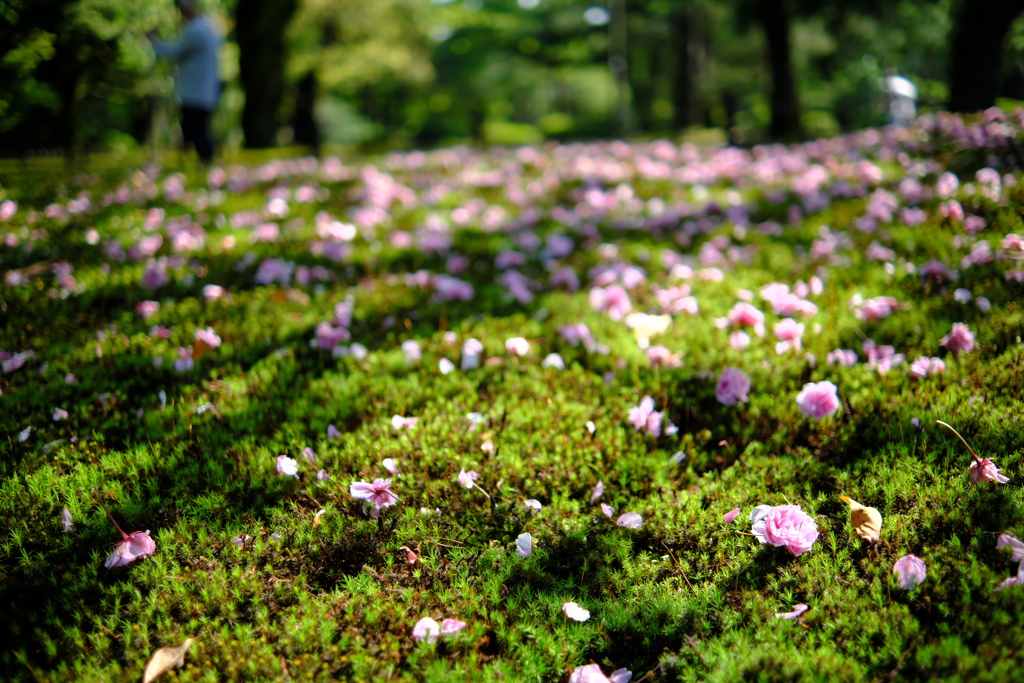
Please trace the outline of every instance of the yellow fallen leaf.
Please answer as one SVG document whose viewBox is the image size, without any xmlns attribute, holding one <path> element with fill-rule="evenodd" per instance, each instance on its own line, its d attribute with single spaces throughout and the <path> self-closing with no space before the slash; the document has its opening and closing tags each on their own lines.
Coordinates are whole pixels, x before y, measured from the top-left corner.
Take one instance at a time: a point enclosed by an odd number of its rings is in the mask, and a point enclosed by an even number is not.
<svg viewBox="0 0 1024 683">
<path fill-rule="evenodd" d="M 198 360 L 202 355 L 206 351 L 212 348 L 212 347 L 202 340 L 196 340 L 194 344 L 191 356 L 192 356 L 193 360 Z"/>
<path fill-rule="evenodd" d="M 877 543 L 880 539 L 880 534 L 883 518 L 877 509 L 865 506 L 858 502 L 844 495 L 839 495 L 840 499 L 847 503 L 851 509 L 851 520 L 858 536 L 863 539 L 872 543 Z"/>
<path fill-rule="evenodd" d="M 160 648 L 154 652 L 146 666 L 143 677 L 143 683 L 149 683 L 170 669 L 183 666 L 185 655 L 195 638 L 187 638 L 180 645 Z"/>
<path fill-rule="evenodd" d="M 672 320 L 671 316 L 665 315 L 653 315 L 641 313 L 632 313 L 626 317 L 625 321 L 627 326 L 633 329 L 634 335 L 641 349 L 647 349 L 650 345 L 650 338 L 666 331 L 671 326 Z"/>
</svg>

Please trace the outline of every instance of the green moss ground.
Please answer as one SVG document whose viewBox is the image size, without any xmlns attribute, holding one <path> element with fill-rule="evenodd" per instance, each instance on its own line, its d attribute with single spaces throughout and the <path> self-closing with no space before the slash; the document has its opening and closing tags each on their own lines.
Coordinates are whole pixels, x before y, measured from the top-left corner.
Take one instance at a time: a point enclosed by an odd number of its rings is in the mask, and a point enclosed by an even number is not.
<svg viewBox="0 0 1024 683">
<path fill-rule="evenodd" d="M 215 215 L 262 208 L 270 184 L 259 184 L 206 210 L 207 248 L 191 256 L 206 270 L 190 279 L 181 267 L 155 295 L 139 288 L 143 263 L 115 263 L 108 276 L 102 249 L 84 241 L 89 226 L 128 245 L 145 208 L 115 205 L 68 221 L 19 222 L 58 196 L 52 173 L 12 169 L 3 174 L 5 191 L 21 204 L 7 231 L 47 230 L 31 249 L 3 248 L 0 271 L 56 260 L 73 262 L 80 292 L 52 297 L 49 271 L 2 290 L 0 349 L 38 353 L 26 368 L 0 376 L 0 677 L 6 680 L 137 680 L 153 649 L 197 637 L 183 668 L 166 680 L 564 681 L 571 668 L 593 661 L 657 681 L 1014 681 L 1024 665 L 1024 588 L 993 592 L 1016 568 L 995 542 L 1001 532 L 1024 538 L 1024 344 L 1024 284 L 1005 281 L 1003 262 L 963 269 L 957 285 L 992 301 L 987 314 L 897 266 L 891 272 L 862 256 L 871 240 L 885 239 L 904 261 L 958 263 L 957 231 L 934 215 L 920 228 L 888 226 L 884 238 L 848 227 L 866 200 L 842 199 L 778 239 L 750 232 L 753 260 L 718 282 L 691 282 L 701 314 L 680 314 L 656 343 L 684 353 L 681 368 L 652 368 L 626 327 L 589 308 L 586 285 L 579 293 L 542 292 L 527 306 L 510 301 L 493 281 L 492 258 L 511 238 L 471 229 L 456 233 L 453 249 L 470 258 L 475 300 L 443 304 L 387 275 L 444 268 L 443 258 L 360 242 L 326 287 L 259 286 L 235 264 L 246 251 L 315 265 L 307 250 L 317 209 L 343 216 L 358 181 L 330 184 L 326 203 L 290 206 L 304 220 L 275 244 L 248 245 L 245 230 L 216 226 Z M 848 267 L 833 266 L 804 342 L 816 365 L 799 354 L 776 356 L 771 335 L 738 353 L 712 321 L 728 312 L 740 289 L 810 278 L 820 264 L 805 254 L 823 223 L 849 234 Z M 746 517 L 755 504 L 799 504 L 816 519 L 821 538 L 800 558 L 751 538 Z M 823 359 L 834 348 L 856 348 L 868 336 L 907 354 L 945 357 L 947 373 L 915 381 L 901 366 L 882 376 L 871 367 L 831 368 Z M 661 251 L 678 248 L 672 236 L 618 228 L 601 222 L 601 236 L 664 285 Z M 310 347 L 314 328 L 347 296 L 354 296 L 353 339 L 369 348 L 364 361 Z M 398 461 L 397 504 L 371 520 L 347 489 L 352 481 L 384 477 L 382 458 Z M 118 537 L 98 501 L 129 531 L 151 529 L 157 553 L 116 571 L 102 566 Z M 838 415 L 818 422 L 800 415 L 794 398 L 805 382 L 834 381 L 843 404 Z M 969 484 L 967 450 L 934 420 L 946 420 L 1012 478 L 1005 486 Z M 1005 233 L 1020 231 L 1024 191 L 1010 189 L 1007 205 L 977 204 L 995 249 Z M 885 517 L 881 543 L 872 549 L 855 537 L 840 493 L 877 507 Z M 681 431 L 659 439 L 635 433 L 625 414 L 649 394 Z M 751 377 L 750 402 L 732 409 L 715 400 L 715 377 L 727 364 L 743 368 Z M 861 324 L 846 305 L 853 294 L 893 296 L 910 306 L 884 321 Z M 502 363 L 442 376 L 436 367 L 472 336 Z M 225 341 L 181 375 L 173 370 L 176 349 L 209 324 Z M 467 621 L 463 632 L 434 644 L 414 642 L 411 627 L 423 616 Z M 929 570 L 923 586 L 907 593 L 893 580 L 892 563 L 907 552 L 921 556 Z M 619 528 L 588 501 L 598 480 L 606 485 L 602 503 L 644 515 L 638 530 Z M 592 354 L 561 341 L 558 326 L 583 321 L 611 354 Z M 977 336 L 976 350 L 955 358 L 938 344 L 954 322 L 966 322 Z M 601 260 L 595 250 L 579 250 L 566 260 L 582 275 Z M 131 178 L 127 170 L 104 168 L 93 195 Z M 586 624 L 566 620 L 560 607 L 571 599 L 592 611 Z M 395 209 L 395 227 L 414 228 L 428 209 Z M 532 340 L 528 357 L 510 358 L 503 341 L 515 335 Z M 489 497 L 455 483 L 462 468 L 476 470 Z M 636 180 L 642 197 L 679 193 L 663 182 Z M 279 453 L 299 459 L 298 480 L 275 473 Z M 399 345 L 409 338 L 422 344 L 422 361 L 406 364 Z M 534 555 L 517 558 L 513 542 L 522 531 L 534 536 Z M 205 303 L 201 289 L 210 282 L 227 288 L 231 299 Z M 161 301 L 160 311 L 144 322 L 134 308 L 144 298 Z M 798 602 L 811 607 L 797 622 L 773 618 Z M 539 362 L 550 351 L 563 355 L 567 370 L 543 369 Z M 634 297 L 635 308 L 653 311 L 657 302 L 645 286 Z M 421 418 L 411 431 L 391 428 L 394 413 Z M 148 336 L 155 323 L 172 329 L 166 342 Z M 64 506 L 74 515 L 75 532 L 60 530 Z M 442 204 L 455 207 L 471 195 L 459 189 Z M 411 568 L 399 546 L 411 546 L 421 559 Z M 686 250 L 733 229 L 726 222 Z M 299 455 L 307 445 L 318 454 L 315 468 Z M 721 515 L 740 506 L 738 522 L 724 525 Z M 194 212 L 194 207 L 166 204 L 168 215 Z M 472 430 L 469 412 L 483 413 L 487 422 Z M 544 503 L 538 513 L 522 504 L 527 497 Z M 61 423 L 50 418 L 57 406 L 70 413 Z M 560 227 L 544 218 L 540 235 Z M 221 247 L 231 233 L 240 246 Z M 343 435 L 326 438 L 329 423 Z"/>
</svg>

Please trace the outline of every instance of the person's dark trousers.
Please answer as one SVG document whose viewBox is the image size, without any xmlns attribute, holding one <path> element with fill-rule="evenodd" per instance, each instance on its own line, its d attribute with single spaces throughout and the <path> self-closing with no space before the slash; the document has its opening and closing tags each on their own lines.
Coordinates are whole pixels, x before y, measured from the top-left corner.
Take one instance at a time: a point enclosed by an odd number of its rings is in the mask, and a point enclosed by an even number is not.
<svg viewBox="0 0 1024 683">
<path fill-rule="evenodd" d="M 210 129 L 210 120 L 212 112 L 208 110 L 186 106 L 181 107 L 181 123 L 184 142 L 186 146 L 190 144 L 194 145 L 200 159 L 204 163 L 212 163 L 213 155 L 213 144 Z"/>
</svg>

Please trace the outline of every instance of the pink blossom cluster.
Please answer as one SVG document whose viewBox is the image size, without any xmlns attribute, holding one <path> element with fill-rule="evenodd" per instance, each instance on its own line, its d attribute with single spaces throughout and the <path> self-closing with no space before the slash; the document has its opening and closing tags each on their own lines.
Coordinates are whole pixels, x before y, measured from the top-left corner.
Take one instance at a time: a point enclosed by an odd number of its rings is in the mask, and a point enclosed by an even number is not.
<svg viewBox="0 0 1024 683">
<path fill-rule="evenodd" d="M 811 549 L 819 534 L 814 520 L 797 505 L 786 505 L 776 506 L 760 505 L 755 508 L 750 517 L 753 535 L 762 543 L 767 543 L 780 547 L 784 547 L 797 557 Z"/>
<path fill-rule="evenodd" d="M 655 403 L 651 396 L 644 396 L 639 405 L 629 409 L 628 418 L 636 431 L 641 431 L 656 438 L 660 437 L 662 433 L 662 425 L 664 418 L 664 412 L 654 411 Z M 664 432 L 667 436 L 676 433 L 677 429 L 671 422 L 667 422 Z"/>
</svg>

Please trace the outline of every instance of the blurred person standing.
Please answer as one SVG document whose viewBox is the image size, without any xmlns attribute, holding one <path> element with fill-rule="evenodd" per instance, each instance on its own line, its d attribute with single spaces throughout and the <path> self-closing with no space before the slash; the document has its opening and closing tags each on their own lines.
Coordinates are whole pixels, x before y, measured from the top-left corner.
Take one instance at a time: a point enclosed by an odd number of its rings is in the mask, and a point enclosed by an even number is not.
<svg viewBox="0 0 1024 683">
<path fill-rule="evenodd" d="M 886 97 L 890 123 L 902 127 L 908 126 L 916 116 L 916 101 L 918 97 L 918 91 L 915 85 L 909 79 L 898 75 L 894 69 L 890 68 L 884 77 L 879 79 L 879 86 Z"/>
<path fill-rule="evenodd" d="M 206 17 L 198 11 L 196 0 L 173 0 L 186 23 L 185 29 L 177 41 L 161 41 L 155 37 L 155 32 L 148 33 L 154 53 L 178 64 L 178 93 L 181 104 L 181 125 L 184 143 L 194 145 L 201 161 L 208 164 L 213 160 L 213 144 L 210 128 L 210 120 L 220 98 L 221 84 L 218 74 L 218 55 L 222 39 Z"/>
</svg>

